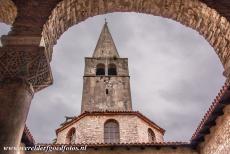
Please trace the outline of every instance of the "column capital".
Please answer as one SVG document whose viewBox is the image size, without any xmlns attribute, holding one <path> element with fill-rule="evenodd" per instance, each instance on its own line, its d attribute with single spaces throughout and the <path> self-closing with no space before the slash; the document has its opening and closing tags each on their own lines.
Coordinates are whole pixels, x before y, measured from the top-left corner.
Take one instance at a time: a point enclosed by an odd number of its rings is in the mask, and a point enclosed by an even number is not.
<svg viewBox="0 0 230 154">
<path fill-rule="evenodd" d="M 31 83 L 26 79 L 22 77 L 7 77 L 0 81 L 0 88 L 3 88 L 10 85 L 19 85 L 24 87 L 30 94 L 32 97 L 34 94 L 34 89 Z"/>
<path fill-rule="evenodd" d="M 36 92 L 52 84 L 53 80 L 50 66 L 49 61 L 46 55 L 44 47 L 32 46 L 22 46 L 18 45 L 20 46 L 6 46 L 0 47 L 0 81 L 6 78 L 13 78 L 22 77 L 32 84 L 33 87 L 35 92 Z"/>
</svg>

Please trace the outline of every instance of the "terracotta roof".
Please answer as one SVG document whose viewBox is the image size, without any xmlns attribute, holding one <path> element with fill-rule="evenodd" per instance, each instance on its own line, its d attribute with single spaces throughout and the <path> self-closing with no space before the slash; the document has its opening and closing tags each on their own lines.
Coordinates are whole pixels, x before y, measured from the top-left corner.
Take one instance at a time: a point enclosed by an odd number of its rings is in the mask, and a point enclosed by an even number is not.
<svg viewBox="0 0 230 154">
<path fill-rule="evenodd" d="M 225 84 L 220 91 L 216 97 L 208 110 L 202 119 L 198 127 L 195 132 L 192 136 L 191 141 L 191 145 L 195 147 L 196 146 L 201 142 L 204 141 L 205 134 L 206 135 L 210 133 L 210 129 L 211 127 L 216 125 L 215 120 L 216 120 L 218 116 L 223 115 L 223 109 L 229 102 L 230 96 L 229 83 L 225 83 Z"/>
<path fill-rule="evenodd" d="M 136 111 L 94 111 L 90 112 L 86 111 L 85 112 L 74 118 L 70 121 L 62 124 L 62 126 L 56 130 L 56 134 L 67 127 L 81 119 L 86 116 L 105 115 L 135 115 L 137 116 L 146 122 L 150 125 L 158 130 L 163 133 L 165 133 L 165 130 L 164 129 L 160 127 L 152 121 L 142 114 L 140 112 Z"/>
<path fill-rule="evenodd" d="M 35 145 L 35 141 L 27 126 L 25 124 L 25 126 L 22 137 L 21 142 L 25 144 L 27 146 L 34 146 Z"/>
</svg>

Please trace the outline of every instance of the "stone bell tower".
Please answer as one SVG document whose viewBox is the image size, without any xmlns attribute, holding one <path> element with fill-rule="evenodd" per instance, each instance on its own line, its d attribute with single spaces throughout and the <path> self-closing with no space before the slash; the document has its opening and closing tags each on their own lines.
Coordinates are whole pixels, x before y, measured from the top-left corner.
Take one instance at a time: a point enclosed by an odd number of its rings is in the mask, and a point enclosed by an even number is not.
<svg viewBox="0 0 230 154">
<path fill-rule="evenodd" d="M 120 58 L 113 40 L 108 28 L 107 22 L 105 22 L 95 49 L 92 57 L 85 58 L 85 66 L 83 88 L 82 104 L 81 108 L 81 112 L 88 111 L 131 111 L 132 107 L 130 87 L 130 80 L 128 68 L 128 58 Z"/>
<path fill-rule="evenodd" d="M 83 82 L 83 87 L 81 113 L 79 116 L 70 117 L 66 117 L 66 121 L 56 130 L 57 138 L 57 144 L 97 144 L 101 145 L 108 144 L 123 144 L 144 143 L 163 142 L 163 137 L 165 130 L 157 125 L 138 111 L 132 111 L 132 107 L 130 87 L 130 80 L 128 68 L 128 58 L 120 58 L 111 35 L 109 31 L 107 23 L 105 22 L 92 57 L 85 58 L 85 68 Z"/>
</svg>

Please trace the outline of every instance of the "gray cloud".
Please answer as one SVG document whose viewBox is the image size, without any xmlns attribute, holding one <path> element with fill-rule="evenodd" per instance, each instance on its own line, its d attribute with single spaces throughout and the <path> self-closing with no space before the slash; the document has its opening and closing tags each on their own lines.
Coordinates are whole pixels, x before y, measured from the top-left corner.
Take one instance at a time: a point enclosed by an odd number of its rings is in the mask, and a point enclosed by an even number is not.
<svg viewBox="0 0 230 154">
<path fill-rule="evenodd" d="M 106 17 L 112 34 L 121 57 L 128 57 L 131 80 L 132 97 L 134 110 L 138 110 L 165 129 L 166 129 L 165 140 L 177 140 L 188 141 L 194 131 L 224 82 L 224 77 L 222 76 L 223 68 L 213 48 L 195 31 L 169 19 L 147 15 L 134 13 L 113 13 L 91 18 L 72 27 L 62 35 L 54 49 L 53 59 L 51 65 L 55 83 L 51 86 L 36 94 L 31 105 L 27 123 L 31 131 L 37 142 L 50 142 L 55 136 L 55 130 L 64 119 L 64 115 L 79 115 L 80 111 L 82 88 L 82 79 L 84 67 L 84 57 L 91 56 L 95 47 L 102 27 L 104 23 L 104 18 Z"/>
</svg>

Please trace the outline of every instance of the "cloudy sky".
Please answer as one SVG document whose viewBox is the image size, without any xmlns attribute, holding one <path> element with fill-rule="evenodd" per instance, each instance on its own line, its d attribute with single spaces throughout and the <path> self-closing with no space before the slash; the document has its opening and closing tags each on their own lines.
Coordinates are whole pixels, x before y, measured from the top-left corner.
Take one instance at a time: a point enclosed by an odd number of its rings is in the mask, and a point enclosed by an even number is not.
<svg viewBox="0 0 230 154">
<path fill-rule="evenodd" d="M 129 67 L 131 79 L 131 89 L 133 105 L 134 110 L 138 110 L 165 129 L 166 128 L 165 141 L 188 141 L 194 132 L 202 118 L 223 84 L 225 79 L 222 75 L 223 68 L 215 52 L 205 39 L 195 31 L 169 19 L 147 15 L 134 13 L 114 13 L 90 18 L 72 27 L 61 36 L 54 48 L 53 58 L 51 65 L 54 78 L 54 84 L 36 94 L 32 102 L 27 121 L 27 124 L 37 142 L 42 143 L 50 143 L 55 137 L 55 129 L 58 128 L 60 123 L 64 121 L 64 116 L 75 116 L 80 114 L 81 99 L 82 93 L 82 79 L 84 67 L 84 57 L 91 56 L 96 45 L 101 30 L 104 23 L 104 18 L 107 18 L 109 28 L 114 40 L 120 56 L 129 58 Z M 10 27 L 0 23 L 0 35 L 7 34 Z"/>
</svg>

